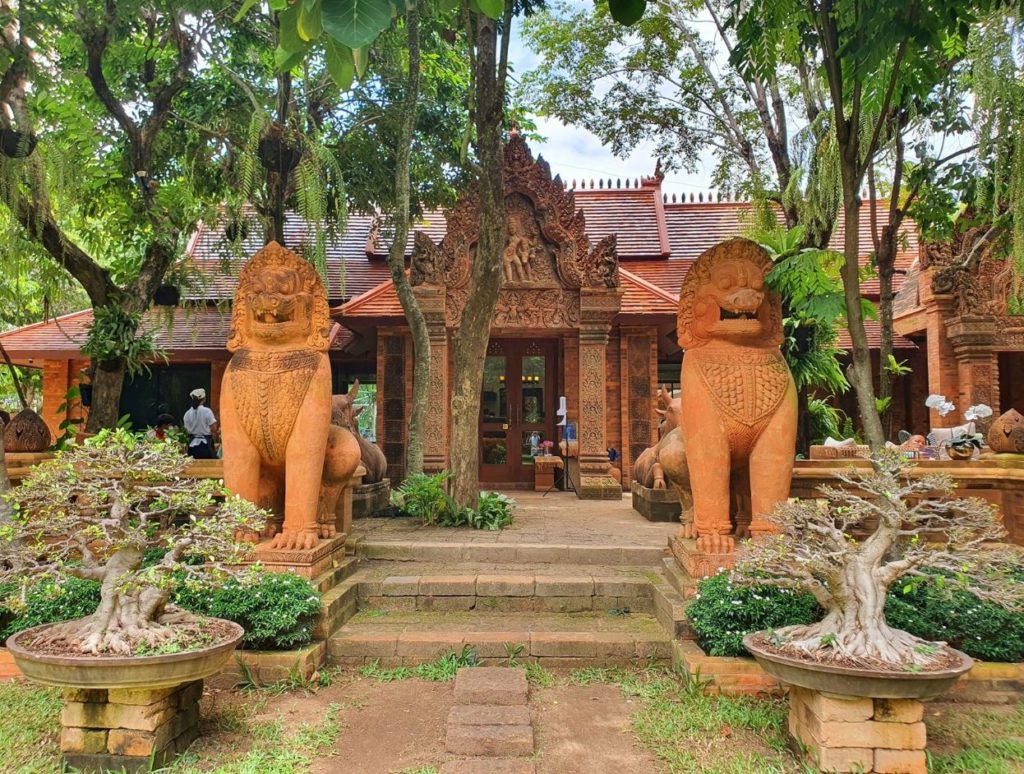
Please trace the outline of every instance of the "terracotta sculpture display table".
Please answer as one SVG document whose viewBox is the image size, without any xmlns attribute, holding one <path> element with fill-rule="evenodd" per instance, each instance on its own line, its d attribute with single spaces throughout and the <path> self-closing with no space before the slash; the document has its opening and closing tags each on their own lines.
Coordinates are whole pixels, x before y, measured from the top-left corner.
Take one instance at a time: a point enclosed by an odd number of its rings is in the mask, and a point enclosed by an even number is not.
<svg viewBox="0 0 1024 774">
<path fill-rule="evenodd" d="M 554 472 L 558 469 L 563 469 L 564 465 L 563 461 L 560 457 L 552 455 L 546 456 L 537 456 L 533 458 L 535 482 L 535 491 L 546 492 L 554 487 Z"/>
</svg>

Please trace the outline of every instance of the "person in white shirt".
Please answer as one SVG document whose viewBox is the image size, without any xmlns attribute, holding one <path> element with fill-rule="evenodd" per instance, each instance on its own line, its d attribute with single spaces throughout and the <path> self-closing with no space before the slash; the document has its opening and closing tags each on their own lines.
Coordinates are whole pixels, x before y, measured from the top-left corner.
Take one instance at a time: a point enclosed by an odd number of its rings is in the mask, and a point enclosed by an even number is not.
<svg viewBox="0 0 1024 774">
<path fill-rule="evenodd" d="M 190 394 L 193 407 L 186 411 L 183 418 L 183 426 L 189 437 L 187 452 L 191 457 L 198 459 L 215 459 L 214 444 L 214 436 L 218 432 L 219 426 L 214 414 L 205 404 L 206 394 L 204 388 L 196 388 Z"/>
</svg>

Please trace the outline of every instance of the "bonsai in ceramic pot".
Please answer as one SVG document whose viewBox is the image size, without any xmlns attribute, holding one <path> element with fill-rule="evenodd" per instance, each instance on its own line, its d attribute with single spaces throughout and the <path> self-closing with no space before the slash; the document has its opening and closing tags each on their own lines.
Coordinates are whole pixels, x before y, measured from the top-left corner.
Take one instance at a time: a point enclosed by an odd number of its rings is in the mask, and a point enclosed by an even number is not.
<svg viewBox="0 0 1024 774">
<path fill-rule="evenodd" d="M 173 443 L 149 440 L 120 429 L 106 430 L 36 466 L 7 497 L 16 510 L 11 520 L 0 525 L 0 582 L 19 584 L 23 591 L 39 579 L 59 580 L 71 576 L 100 582 L 100 602 L 95 612 L 81 619 L 36 627 L 14 634 L 7 642 L 16 662 L 28 678 L 73 690 L 65 695 L 70 704 L 81 703 L 85 714 L 96 703 L 107 703 L 104 719 L 111 746 L 103 755 L 120 755 L 126 732 L 151 734 L 142 757 L 164 760 L 197 734 L 199 681 L 221 669 L 244 632 L 233 622 L 199 617 L 170 605 L 169 598 L 176 586 L 214 584 L 245 571 L 240 566 L 251 546 L 236 540 L 235 535 L 260 529 L 265 513 L 252 504 L 233 496 L 218 504 L 224 485 L 213 480 L 195 480 L 182 475 L 189 460 Z M 68 763 L 77 767 L 91 767 L 86 752 L 64 749 Z M 152 704 L 147 715 L 154 728 L 139 728 L 135 705 Z M 137 742 L 118 764 L 131 768 L 140 746 Z M 16 610 L 23 595 L 16 592 L 3 603 Z M 74 711 L 65 711 L 61 721 L 76 728 Z M 95 722 L 84 720 L 78 725 L 95 730 Z"/>
<path fill-rule="evenodd" d="M 733 582 L 750 585 L 772 585 L 811 593 L 825 611 L 822 621 L 751 634 L 743 642 L 766 671 L 798 689 L 790 695 L 802 700 L 827 701 L 821 695 L 862 697 L 868 702 L 864 722 L 872 719 L 871 700 L 917 700 L 943 694 L 973 663 L 970 658 L 940 642 L 928 642 L 887 624 L 883 607 L 892 584 L 934 583 L 950 588 L 961 588 L 1012 609 L 1024 609 L 1024 584 L 1019 583 L 1022 561 L 1020 549 L 999 542 L 1007 536 L 995 506 L 979 498 L 950 498 L 954 481 L 946 475 L 910 475 L 912 464 L 901 454 L 889 451 L 874 455 L 871 469 L 853 469 L 837 474 L 837 485 L 821 487 L 823 499 L 781 503 L 769 518 L 779 532 L 741 547 Z M 924 728 L 918 717 L 919 751 L 923 762 Z M 801 727 L 801 722 L 791 708 L 791 728 Z M 859 748 L 871 747 L 867 739 Z"/>
</svg>

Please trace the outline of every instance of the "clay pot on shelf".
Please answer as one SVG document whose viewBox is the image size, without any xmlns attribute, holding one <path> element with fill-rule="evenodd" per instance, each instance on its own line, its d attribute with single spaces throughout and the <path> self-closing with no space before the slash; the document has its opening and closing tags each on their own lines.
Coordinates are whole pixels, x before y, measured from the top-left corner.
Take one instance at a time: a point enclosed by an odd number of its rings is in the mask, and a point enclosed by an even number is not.
<svg viewBox="0 0 1024 774">
<path fill-rule="evenodd" d="M 0 153 L 9 158 L 26 158 L 32 154 L 37 144 L 37 138 L 34 134 L 16 131 L 8 128 L 0 130 Z"/>
<path fill-rule="evenodd" d="M 299 143 L 288 136 L 283 127 L 277 124 L 271 124 L 260 138 L 258 145 L 258 154 L 262 165 L 269 171 L 281 174 L 286 174 L 297 167 L 302 157 L 302 149 Z"/>
</svg>

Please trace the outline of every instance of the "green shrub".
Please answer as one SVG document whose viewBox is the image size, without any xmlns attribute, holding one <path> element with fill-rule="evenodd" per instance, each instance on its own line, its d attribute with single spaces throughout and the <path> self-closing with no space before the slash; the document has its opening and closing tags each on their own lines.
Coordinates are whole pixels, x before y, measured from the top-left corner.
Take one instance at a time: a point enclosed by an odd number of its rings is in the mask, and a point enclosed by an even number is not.
<svg viewBox="0 0 1024 774">
<path fill-rule="evenodd" d="M 478 510 L 459 507 L 447 492 L 446 483 L 450 474 L 445 471 L 434 475 L 416 474 L 409 476 L 392 496 L 393 504 L 407 515 L 420 519 L 424 525 L 434 525 L 446 527 L 458 527 L 469 526 L 477 529 L 498 530 L 512 523 L 512 513 L 515 507 L 515 500 L 497 492 L 480 492 Z"/>
<path fill-rule="evenodd" d="M 234 621 L 246 629 L 242 647 L 253 649 L 288 650 L 310 642 L 312 629 L 321 608 L 320 596 L 309 581 L 290 573 L 259 572 L 240 580 L 231 580 L 217 589 L 193 590 L 183 585 L 173 596 L 174 603 L 195 613 Z"/>
<path fill-rule="evenodd" d="M 307 580 L 289 573 L 271 573 L 261 572 L 244 581 L 231 580 L 219 588 L 202 590 L 180 587 L 172 596 L 173 603 L 194 613 L 227 619 L 240 624 L 245 630 L 243 647 L 256 649 L 287 650 L 309 642 L 313 625 L 320 610 L 320 596 Z M 99 582 L 69 577 L 61 582 L 45 581 L 29 588 L 23 602 L 12 595 L 16 588 L 12 583 L 0 589 L 0 599 L 4 600 L 0 622 L 0 643 L 14 633 L 33 626 L 80 618 L 94 613 L 100 601 Z"/>
<path fill-rule="evenodd" d="M 22 600 L 15 584 L 6 584 L 4 589 L 0 590 L 3 612 L 0 616 L 0 645 L 12 634 L 34 626 L 76 619 L 93 614 L 100 603 L 100 582 L 69 577 L 60 581 L 46 580 L 28 588 Z"/>
<path fill-rule="evenodd" d="M 1024 660 L 1024 615 L 1011 613 L 995 603 L 983 601 L 968 592 L 937 587 L 934 583 L 914 583 L 905 585 L 898 582 L 891 588 L 886 604 L 885 613 L 890 625 L 907 631 L 923 639 L 944 641 L 973 657 L 989 661 L 1018 662 Z"/>
<path fill-rule="evenodd" d="M 944 641 L 973 657 L 989 661 L 1024 662 L 1024 615 L 1009 612 L 995 603 L 979 600 L 975 595 L 930 583 L 896 581 L 891 588 L 886 604 L 885 613 L 889 624 L 928 641 Z M 744 656 L 746 652 L 742 645 L 742 636 L 755 631 L 814 622 L 821 617 L 822 611 L 811 595 L 769 587 L 745 588 L 732 584 L 726 572 L 699 582 L 697 599 L 687 608 L 687 615 L 703 650 L 713 656 Z"/>
<path fill-rule="evenodd" d="M 446 483 L 450 473 L 445 471 L 434 475 L 414 474 L 405 479 L 393 496 L 394 503 L 404 513 L 415 518 L 419 518 L 424 525 L 433 525 L 453 518 L 459 509 L 446 490 Z"/>
<path fill-rule="evenodd" d="M 455 508 L 441 517 L 438 522 L 439 526 L 452 527 L 470 526 L 476 529 L 489 530 L 499 530 L 511 524 L 513 519 L 512 514 L 516 504 L 513 499 L 501 493 L 484 491 L 480 493 L 478 509 L 475 511 L 469 508 Z"/>
<path fill-rule="evenodd" d="M 728 573 L 722 572 L 700 582 L 697 588 L 697 597 L 687 608 L 686 613 L 704 652 L 714 656 L 743 656 L 748 655 L 742 644 L 742 638 L 751 632 L 788 625 L 813 623 L 821 618 L 823 612 L 812 595 L 769 586 L 748 588 L 732 584 Z"/>
</svg>

